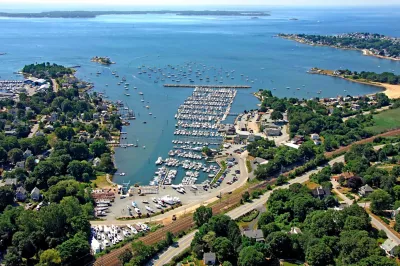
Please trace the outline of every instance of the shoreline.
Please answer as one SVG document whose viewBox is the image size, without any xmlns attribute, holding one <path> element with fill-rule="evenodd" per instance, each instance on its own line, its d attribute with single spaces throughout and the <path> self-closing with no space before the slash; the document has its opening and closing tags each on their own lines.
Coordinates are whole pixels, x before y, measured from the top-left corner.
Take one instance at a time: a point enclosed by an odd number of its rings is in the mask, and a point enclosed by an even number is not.
<svg viewBox="0 0 400 266">
<path fill-rule="evenodd" d="M 294 41 L 299 43 L 304 44 L 311 46 L 329 47 L 332 48 L 343 50 L 350 50 L 359 51 L 365 56 L 369 56 L 378 58 L 383 59 L 396 61 L 400 61 L 400 58 L 395 58 L 378 55 L 374 54 L 370 51 L 366 49 L 350 48 L 335 46 L 320 44 L 311 44 L 300 39 L 293 37 L 286 37 L 278 35 L 275 35 L 280 38 L 289 40 Z"/>
<path fill-rule="evenodd" d="M 336 78 L 340 78 L 348 81 L 357 83 L 361 84 L 374 86 L 380 88 L 385 95 L 392 99 L 396 99 L 400 98 L 400 85 L 396 85 L 384 83 L 364 81 L 356 80 L 344 77 L 345 76 L 331 74 L 328 72 L 332 72 L 334 71 L 321 69 L 320 68 L 321 72 L 314 72 L 308 71 L 309 74 L 313 74 L 322 75 L 328 76 Z M 367 96 L 372 94 L 366 94 Z"/>
</svg>

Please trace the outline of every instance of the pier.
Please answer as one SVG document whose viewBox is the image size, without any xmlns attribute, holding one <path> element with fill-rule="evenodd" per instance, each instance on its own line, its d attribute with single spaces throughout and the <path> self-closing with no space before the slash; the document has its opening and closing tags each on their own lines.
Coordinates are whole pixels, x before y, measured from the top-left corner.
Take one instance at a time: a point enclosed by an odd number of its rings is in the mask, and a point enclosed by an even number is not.
<svg viewBox="0 0 400 266">
<path fill-rule="evenodd" d="M 238 89 L 247 89 L 251 88 L 251 86 L 245 85 L 203 85 L 185 84 L 165 84 L 162 86 L 167 87 L 186 88 L 198 88 L 196 87 L 203 88 L 221 88 Z"/>
</svg>

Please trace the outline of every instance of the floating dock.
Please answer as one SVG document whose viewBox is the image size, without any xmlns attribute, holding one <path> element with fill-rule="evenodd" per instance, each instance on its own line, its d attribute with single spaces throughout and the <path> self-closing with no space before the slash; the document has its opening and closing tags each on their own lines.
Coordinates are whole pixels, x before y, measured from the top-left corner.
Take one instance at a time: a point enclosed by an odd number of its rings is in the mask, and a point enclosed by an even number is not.
<svg viewBox="0 0 400 266">
<path fill-rule="evenodd" d="M 167 87 L 186 88 L 198 88 L 196 87 L 203 88 L 222 88 L 239 89 L 247 89 L 251 88 L 251 86 L 245 85 L 205 85 L 183 84 L 165 84 L 162 86 Z"/>
</svg>

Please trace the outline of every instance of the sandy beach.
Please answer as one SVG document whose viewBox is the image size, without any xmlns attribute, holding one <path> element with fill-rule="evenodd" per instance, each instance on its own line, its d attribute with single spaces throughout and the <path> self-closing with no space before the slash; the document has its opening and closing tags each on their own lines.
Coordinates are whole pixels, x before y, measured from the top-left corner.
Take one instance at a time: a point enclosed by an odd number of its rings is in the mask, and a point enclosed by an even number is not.
<svg viewBox="0 0 400 266">
<path fill-rule="evenodd" d="M 383 59 L 387 59 L 396 61 L 400 61 L 400 59 L 398 58 L 387 57 L 385 56 L 377 55 L 366 49 L 363 49 L 362 51 L 363 55 L 368 56 L 372 56 L 377 57 Z"/>
</svg>

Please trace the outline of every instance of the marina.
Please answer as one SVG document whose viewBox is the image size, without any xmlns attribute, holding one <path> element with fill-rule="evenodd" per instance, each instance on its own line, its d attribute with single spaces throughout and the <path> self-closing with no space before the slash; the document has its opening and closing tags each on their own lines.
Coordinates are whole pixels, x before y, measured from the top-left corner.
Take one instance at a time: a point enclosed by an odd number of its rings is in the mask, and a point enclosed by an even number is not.
<svg viewBox="0 0 400 266">
<path fill-rule="evenodd" d="M 154 164 L 163 166 L 158 168 L 153 179 L 149 184 L 156 186 L 167 185 L 171 185 L 177 174 L 182 169 L 186 172 L 180 184 L 184 186 L 196 184 L 200 176 L 211 172 L 213 177 L 219 171 L 219 167 L 214 164 L 207 163 L 207 157 L 202 152 L 203 147 L 222 144 L 223 134 L 218 132 L 218 125 L 226 118 L 237 92 L 235 89 L 227 88 L 214 89 L 202 87 L 196 87 L 191 94 L 178 109 L 175 118 L 177 122 L 175 125 L 176 129 L 173 134 L 178 137 L 183 137 L 184 139 L 179 138 L 172 141 L 173 144 L 182 144 L 181 146 L 174 145 L 172 150 L 167 153 L 169 157 L 164 160 L 160 156 Z M 177 192 L 184 193 L 180 188 Z M 208 138 L 212 139 L 212 143 L 209 142 Z M 188 128 L 195 129 L 190 131 Z"/>
<path fill-rule="evenodd" d="M 201 85 L 183 84 L 165 84 L 162 86 L 166 87 L 185 88 L 195 88 L 199 87 L 208 88 L 222 88 L 239 89 L 250 89 L 251 87 L 252 86 L 242 85 Z"/>
</svg>

